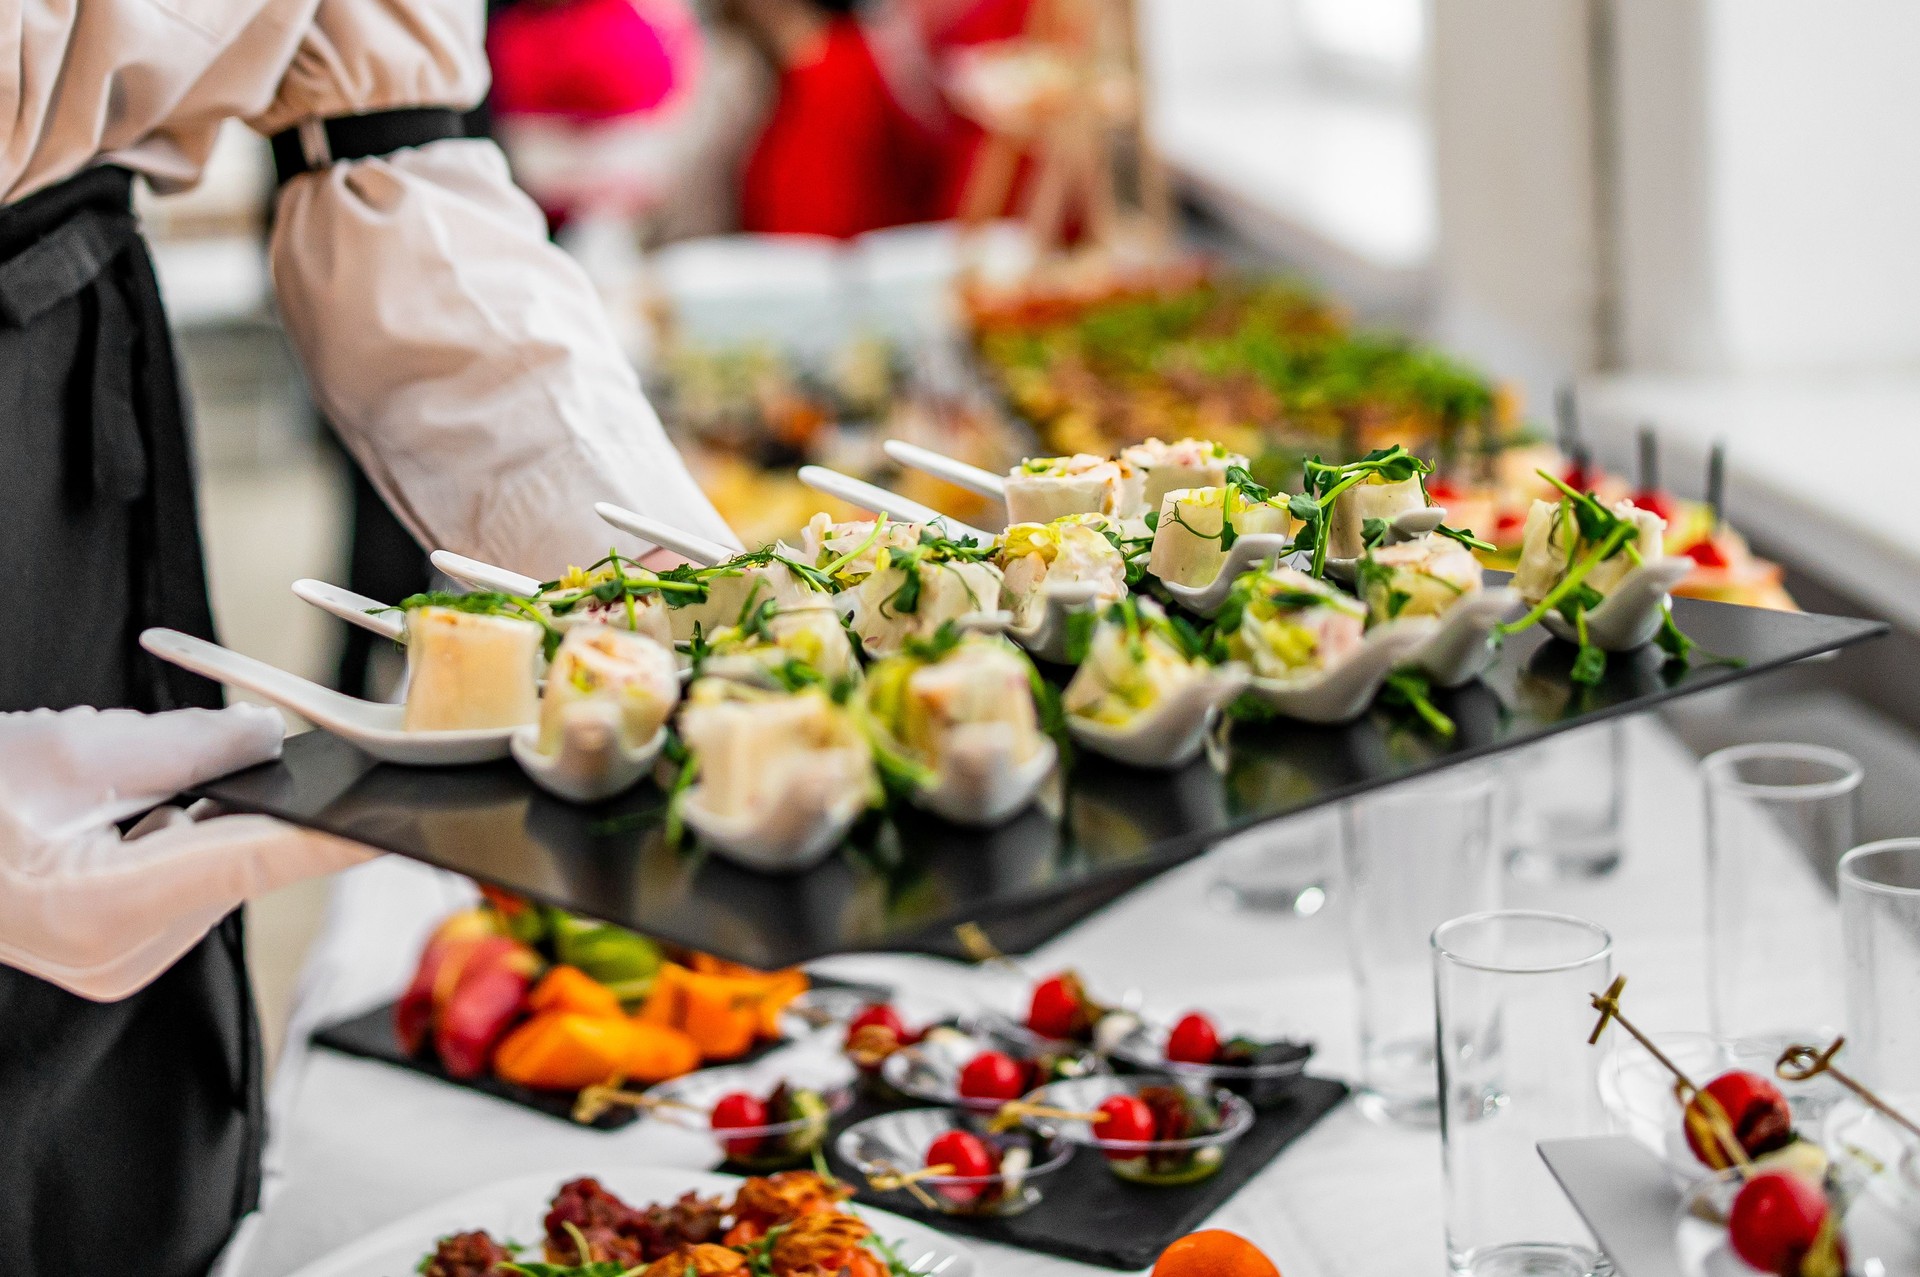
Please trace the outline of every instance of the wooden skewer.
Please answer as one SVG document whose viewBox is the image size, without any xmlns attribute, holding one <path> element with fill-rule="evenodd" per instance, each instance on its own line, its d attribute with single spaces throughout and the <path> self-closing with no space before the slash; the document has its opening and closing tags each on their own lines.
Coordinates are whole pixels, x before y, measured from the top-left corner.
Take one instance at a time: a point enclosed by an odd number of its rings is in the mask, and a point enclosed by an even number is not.
<svg viewBox="0 0 1920 1277">
<path fill-rule="evenodd" d="M 1015 1099 L 1002 1105 L 988 1125 L 989 1132 L 997 1134 L 1013 1129 L 1028 1117 L 1047 1118 L 1063 1121 L 1082 1121 L 1094 1126 L 1109 1119 L 1108 1115 L 1101 1112 L 1077 1111 Z"/>
<path fill-rule="evenodd" d="M 1608 1024 L 1615 1021 L 1676 1078 L 1675 1093 L 1682 1106 L 1684 1120 L 1691 1125 L 1697 1113 L 1733 1165 L 1745 1172 L 1752 1164 L 1724 1109 L 1715 1098 L 1700 1087 L 1644 1033 L 1625 1016 L 1618 1001 L 1628 982 L 1623 974 L 1616 978 L 1605 993 L 1591 995 L 1591 1004 L 1601 1015 L 1589 1039 L 1589 1045 L 1596 1045 Z"/>
<path fill-rule="evenodd" d="M 1775 1065 L 1776 1075 L 1784 1080 L 1797 1082 L 1806 1081 L 1823 1073 L 1828 1075 L 1873 1108 L 1914 1135 L 1920 1138 L 1920 1126 L 1893 1108 L 1863 1084 L 1832 1064 L 1832 1058 L 1844 1045 L 1846 1038 L 1840 1035 L 1823 1051 L 1810 1046 L 1797 1044 L 1788 1046 Z"/>
<path fill-rule="evenodd" d="M 613 1108 L 623 1105 L 650 1111 L 664 1108 L 685 1110 L 691 1112 L 704 1112 L 696 1106 L 686 1102 L 666 1097 L 657 1097 L 624 1089 L 625 1077 L 617 1075 L 605 1083 L 585 1087 L 578 1093 L 571 1113 L 572 1121 L 583 1124 L 590 1124 Z"/>
<path fill-rule="evenodd" d="M 879 1173 L 868 1173 L 868 1185 L 876 1191 L 882 1192 L 904 1189 L 930 1210 L 940 1211 L 939 1203 L 922 1187 L 920 1181 L 927 1178 L 953 1174 L 956 1168 L 950 1164 L 942 1163 L 912 1171 L 904 1171 L 890 1161 L 883 1159 L 874 1164 L 880 1168 Z"/>
</svg>

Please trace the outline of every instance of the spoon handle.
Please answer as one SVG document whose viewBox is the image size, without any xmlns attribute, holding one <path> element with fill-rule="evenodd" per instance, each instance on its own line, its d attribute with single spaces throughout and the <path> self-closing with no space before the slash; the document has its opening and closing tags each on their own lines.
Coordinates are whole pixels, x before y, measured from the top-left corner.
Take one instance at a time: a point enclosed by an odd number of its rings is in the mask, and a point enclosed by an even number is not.
<svg viewBox="0 0 1920 1277">
<path fill-rule="evenodd" d="M 176 630 L 155 627 L 141 632 L 140 645 L 155 657 L 208 678 L 251 692 L 324 727 L 345 721 L 356 707 L 363 709 L 368 704 L 278 668 L 266 662 Z"/>
<path fill-rule="evenodd" d="M 541 583 L 532 578 L 445 550 L 436 550 L 429 556 L 433 566 L 449 576 L 475 589 L 499 592 L 521 596 L 531 596 L 539 591 Z"/>
<path fill-rule="evenodd" d="M 683 531 L 657 520 L 608 502 L 597 502 L 594 507 L 597 514 L 608 524 L 681 556 L 700 566 L 712 566 L 733 557 L 734 551 L 720 544 Z"/>
<path fill-rule="evenodd" d="M 929 449 L 899 440 L 888 440 L 883 445 L 884 451 L 894 461 L 983 496 L 1004 500 L 1005 482 L 1003 477 L 981 468 L 954 459 Z"/>
<path fill-rule="evenodd" d="M 293 583 L 293 592 L 304 601 L 350 624 L 395 641 L 404 641 L 404 615 L 371 598 L 323 581 L 303 578 Z"/>
<path fill-rule="evenodd" d="M 803 483 L 821 493 L 838 498 L 869 512 L 895 519 L 932 525 L 944 529 L 947 535 L 956 539 L 970 537 L 984 545 L 994 540 L 990 534 L 943 515 L 929 507 L 874 485 L 822 466 L 808 465 L 800 468 L 798 476 Z"/>
</svg>

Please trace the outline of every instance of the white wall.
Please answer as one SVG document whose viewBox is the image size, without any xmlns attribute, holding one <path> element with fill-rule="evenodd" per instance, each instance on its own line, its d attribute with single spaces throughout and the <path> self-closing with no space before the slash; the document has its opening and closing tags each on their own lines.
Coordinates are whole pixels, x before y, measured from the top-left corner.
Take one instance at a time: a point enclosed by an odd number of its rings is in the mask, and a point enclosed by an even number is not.
<svg viewBox="0 0 1920 1277">
<path fill-rule="evenodd" d="M 1708 226 L 1716 317 L 1729 372 L 1920 369 L 1920 9 L 1915 0 L 1707 0 Z"/>
<path fill-rule="evenodd" d="M 1593 166 L 1586 0 L 1434 0 L 1431 93 L 1439 215 L 1436 334 L 1443 342 L 1521 382 L 1535 405 L 1568 368 L 1591 368 L 1600 354 L 1597 205 Z"/>
</svg>

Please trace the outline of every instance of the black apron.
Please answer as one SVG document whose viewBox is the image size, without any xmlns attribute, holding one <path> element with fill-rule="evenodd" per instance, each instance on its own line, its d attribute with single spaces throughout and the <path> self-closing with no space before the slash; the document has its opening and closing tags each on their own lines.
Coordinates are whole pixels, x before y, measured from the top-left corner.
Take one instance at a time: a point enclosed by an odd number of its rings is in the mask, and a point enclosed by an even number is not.
<svg viewBox="0 0 1920 1277">
<path fill-rule="evenodd" d="M 88 704 L 153 710 L 219 704 L 216 686 L 145 656 L 135 642 L 142 627 L 161 624 L 211 638 L 184 404 L 152 265 L 130 209 L 131 174 L 100 166 L 0 210 L 0 597 L 13 601 L 17 619 L 0 630 L 0 711 Z M 207 1271 L 241 1215 L 257 1204 L 262 1125 L 260 1048 L 237 910 L 156 982 L 119 1003 L 93 1003 L 0 965 L 0 1271 L 11 1277 L 194 1277 Z"/>
</svg>

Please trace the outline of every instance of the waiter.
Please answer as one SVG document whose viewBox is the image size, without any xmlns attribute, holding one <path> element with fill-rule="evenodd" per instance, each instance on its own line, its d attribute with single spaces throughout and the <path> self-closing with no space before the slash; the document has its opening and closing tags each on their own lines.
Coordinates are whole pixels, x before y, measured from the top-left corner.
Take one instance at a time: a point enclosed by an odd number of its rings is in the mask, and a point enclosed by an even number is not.
<svg viewBox="0 0 1920 1277">
<path fill-rule="evenodd" d="M 12 616 L 0 632 L 0 712 L 0 738 L 0 1268 L 13 1277 L 187 1277 L 205 1272 L 258 1192 L 261 1063 L 236 906 L 252 894 L 359 860 L 365 849 L 246 815 L 196 822 L 169 811 L 122 835 L 116 826 L 190 784 L 278 752 L 278 719 L 251 706 L 215 711 L 216 688 L 142 656 L 135 637 L 150 625 L 211 637 L 184 405 L 151 264 L 128 204 L 136 174 L 165 191 L 194 183 L 223 121 L 238 118 L 272 139 L 282 182 L 270 251 L 278 304 L 320 408 L 399 516 L 421 541 L 540 574 L 601 557 L 610 537 L 591 512 L 594 500 L 616 500 L 713 539 L 732 540 L 663 435 L 580 270 L 546 242 L 541 215 L 513 185 L 494 145 L 461 137 L 457 117 L 486 90 L 481 0 L 13 0 L 0 6 L 0 590 Z"/>
</svg>

